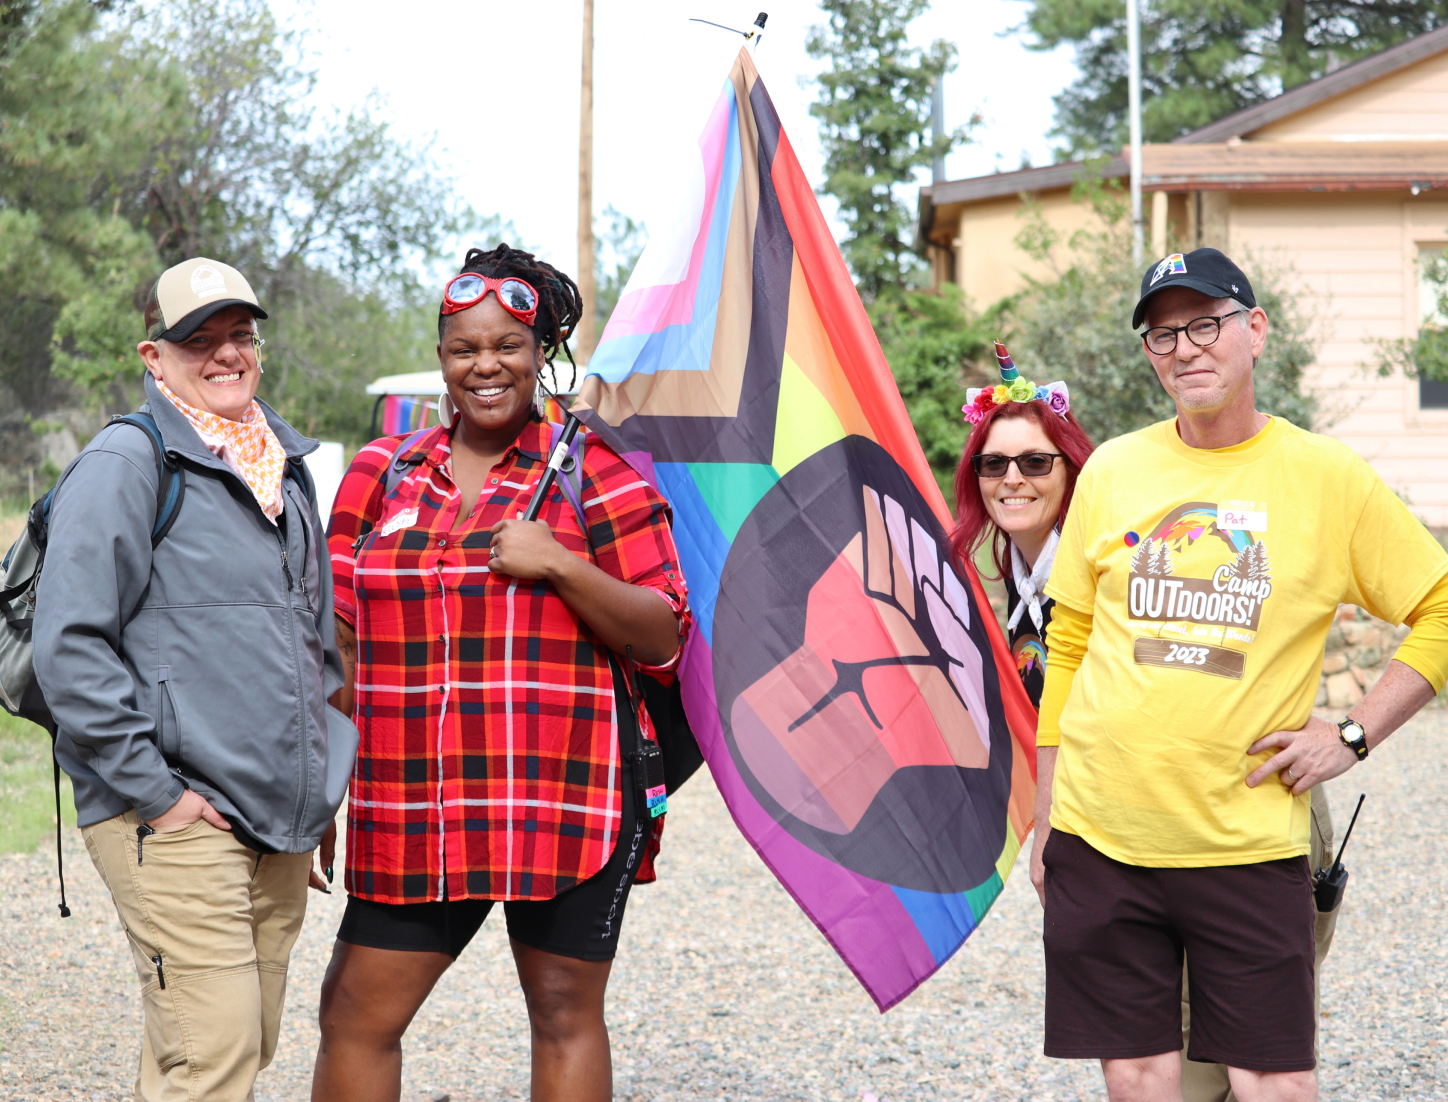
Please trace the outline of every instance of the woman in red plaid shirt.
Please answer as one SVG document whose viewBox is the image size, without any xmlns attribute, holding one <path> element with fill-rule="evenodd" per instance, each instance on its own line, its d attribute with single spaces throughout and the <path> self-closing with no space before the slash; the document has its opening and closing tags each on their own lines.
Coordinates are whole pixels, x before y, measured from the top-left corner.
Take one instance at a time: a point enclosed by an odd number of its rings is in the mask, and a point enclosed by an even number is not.
<svg viewBox="0 0 1448 1102">
<path fill-rule="evenodd" d="M 538 375 L 579 319 L 582 303 L 574 281 L 526 253 L 503 247 L 472 251 L 444 293 L 437 350 L 447 388 L 443 425 L 414 438 L 385 437 L 360 451 L 339 488 L 329 531 L 342 648 L 354 654 L 355 709 L 361 740 L 351 789 L 345 881 L 349 897 L 323 988 L 313 1100 L 396 1102 L 400 1094 L 402 1035 L 432 988 L 501 899 L 531 1023 L 534 1099 L 611 1099 L 611 1061 L 602 1005 L 627 896 L 634 879 L 651 879 L 657 831 L 637 795 L 631 759 L 638 735 L 621 670 L 627 651 L 644 670 L 665 675 L 677 661 L 690 620 L 665 500 L 610 448 L 591 437 L 582 455 L 583 519 L 556 485 L 535 522 L 520 521 L 544 470 L 551 435 L 536 406 Z"/>
</svg>

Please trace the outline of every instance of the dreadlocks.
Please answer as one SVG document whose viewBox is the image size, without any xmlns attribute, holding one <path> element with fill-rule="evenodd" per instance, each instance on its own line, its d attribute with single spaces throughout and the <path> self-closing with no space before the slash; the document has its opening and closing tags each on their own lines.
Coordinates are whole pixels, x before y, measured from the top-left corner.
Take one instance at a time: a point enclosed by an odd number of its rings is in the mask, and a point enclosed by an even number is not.
<svg viewBox="0 0 1448 1102">
<path fill-rule="evenodd" d="M 580 291 L 572 279 L 549 264 L 539 260 L 531 253 L 513 248 L 506 244 L 501 244 L 490 250 L 473 248 L 468 251 L 459 274 L 470 272 L 491 278 L 515 277 L 526 281 L 537 290 L 539 297 L 534 326 L 535 338 L 543 349 L 546 362 L 551 363 L 561 348 L 571 364 L 570 391 L 576 382 L 576 367 L 567 341 L 582 315 L 583 305 Z M 439 312 L 439 340 L 443 338 L 447 317 Z"/>
</svg>

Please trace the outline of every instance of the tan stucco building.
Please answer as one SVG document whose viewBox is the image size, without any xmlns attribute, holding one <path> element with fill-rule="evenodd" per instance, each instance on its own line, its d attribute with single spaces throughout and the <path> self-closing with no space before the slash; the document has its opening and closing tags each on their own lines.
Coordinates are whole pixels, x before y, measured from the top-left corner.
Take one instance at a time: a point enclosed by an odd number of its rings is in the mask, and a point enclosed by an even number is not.
<svg viewBox="0 0 1448 1102">
<path fill-rule="evenodd" d="M 1429 525 L 1448 528 L 1448 384 L 1369 375 L 1377 357 L 1373 339 L 1412 337 L 1433 306 L 1420 287 L 1418 256 L 1448 249 L 1448 32 L 1448 27 L 1423 35 L 1168 143 L 1143 147 L 1143 185 L 1150 213 L 1150 253 L 1165 253 L 1169 226 L 1179 249 L 1211 245 L 1238 256 L 1250 253 L 1291 266 L 1322 320 L 1320 355 L 1307 383 L 1319 392 L 1334 422 L 1323 428 L 1361 453 Z M 1030 202 L 1065 239 L 1095 218 L 1089 205 L 1072 201 L 1072 188 L 1084 166 L 1062 164 L 936 184 L 921 191 L 921 225 L 936 282 L 955 281 L 976 310 L 1053 274 L 1014 244 Z M 1127 164 L 1119 159 L 1105 167 L 1105 176 L 1125 177 Z"/>
</svg>

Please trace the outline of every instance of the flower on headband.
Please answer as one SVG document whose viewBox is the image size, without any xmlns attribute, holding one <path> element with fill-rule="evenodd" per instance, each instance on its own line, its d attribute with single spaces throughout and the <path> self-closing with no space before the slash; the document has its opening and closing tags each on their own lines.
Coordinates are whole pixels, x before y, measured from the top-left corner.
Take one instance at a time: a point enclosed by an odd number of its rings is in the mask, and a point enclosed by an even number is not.
<svg viewBox="0 0 1448 1102">
<path fill-rule="evenodd" d="M 992 409 L 996 404 L 992 390 L 985 389 L 974 392 L 974 397 L 965 405 L 961 407 L 966 419 L 972 425 L 978 424 L 988 411 Z"/>
<path fill-rule="evenodd" d="M 1017 378 L 1009 383 L 986 388 L 970 388 L 967 392 L 968 401 L 961 408 L 966 420 L 972 425 L 977 425 L 994 409 L 1008 403 L 1027 403 L 1033 401 L 1041 401 L 1053 412 L 1064 418 L 1070 409 L 1069 398 L 1066 383 L 1058 381 L 1041 387 L 1024 379 Z"/>
</svg>

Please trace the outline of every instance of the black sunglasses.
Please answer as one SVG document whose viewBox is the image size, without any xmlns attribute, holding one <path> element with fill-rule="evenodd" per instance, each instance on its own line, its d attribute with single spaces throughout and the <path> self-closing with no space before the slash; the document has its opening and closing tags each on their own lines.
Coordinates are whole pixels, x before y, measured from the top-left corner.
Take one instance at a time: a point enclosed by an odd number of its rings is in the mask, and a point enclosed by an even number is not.
<svg viewBox="0 0 1448 1102">
<path fill-rule="evenodd" d="M 989 453 L 982 453 L 972 456 L 971 460 L 974 471 L 978 478 L 999 479 L 1006 475 L 1011 463 L 1015 462 L 1021 475 L 1028 477 L 1044 477 L 1052 473 L 1055 458 L 1067 459 L 1065 455 L 1058 453 L 1029 452 L 1014 456 Z"/>
</svg>

